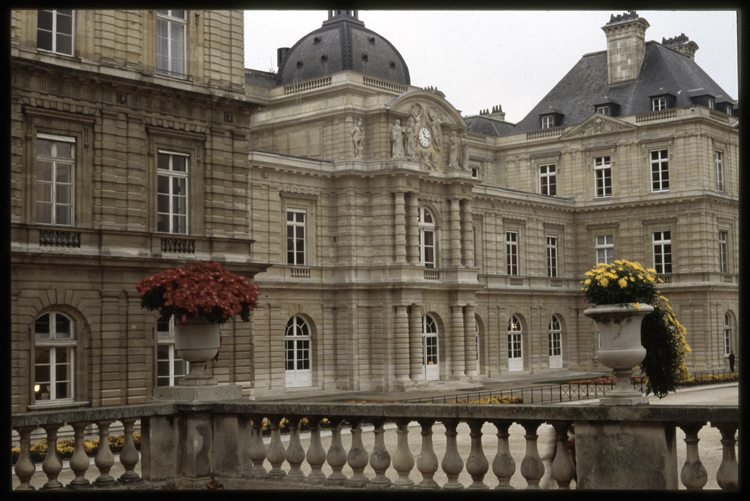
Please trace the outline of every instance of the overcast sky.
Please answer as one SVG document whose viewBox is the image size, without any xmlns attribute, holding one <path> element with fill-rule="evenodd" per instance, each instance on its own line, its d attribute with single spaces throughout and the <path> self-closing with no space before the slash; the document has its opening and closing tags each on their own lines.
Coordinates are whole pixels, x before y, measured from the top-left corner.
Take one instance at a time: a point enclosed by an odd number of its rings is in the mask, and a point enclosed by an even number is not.
<svg viewBox="0 0 750 501">
<path fill-rule="evenodd" d="M 518 123 L 585 54 L 606 50 L 606 37 L 601 27 L 608 23 L 611 14 L 622 15 L 623 11 L 361 11 L 358 16 L 367 28 L 380 34 L 397 48 L 408 65 L 412 85 L 437 87 L 464 116 L 478 114 L 480 110 L 501 105 L 508 121 Z M 735 11 L 638 11 L 639 16 L 650 23 L 645 40 L 660 42 L 683 33 L 699 46 L 695 60 L 734 100 L 738 98 L 737 16 Z M 327 18 L 327 11 L 273 11 L 245 11 L 245 67 L 265 71 L 277 71 L 276 48 L 292 47 L 300 38 L 319 28 Z"/>
</svg>

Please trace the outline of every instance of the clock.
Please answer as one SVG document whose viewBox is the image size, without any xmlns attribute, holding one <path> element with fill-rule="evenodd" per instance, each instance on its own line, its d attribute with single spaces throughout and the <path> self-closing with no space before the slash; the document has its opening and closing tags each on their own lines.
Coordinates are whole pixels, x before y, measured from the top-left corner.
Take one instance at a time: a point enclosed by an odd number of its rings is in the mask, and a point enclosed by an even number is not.
<svg viewBox="0 0 750 501">
<path fill-rule="evenodd" d="M 422 146 L 426 148 L 429 147 L 431 140 L 430 130 L 425 127 L 424 127 L 420 129 L 419 134 L 419 141 Z"/>
</svg>

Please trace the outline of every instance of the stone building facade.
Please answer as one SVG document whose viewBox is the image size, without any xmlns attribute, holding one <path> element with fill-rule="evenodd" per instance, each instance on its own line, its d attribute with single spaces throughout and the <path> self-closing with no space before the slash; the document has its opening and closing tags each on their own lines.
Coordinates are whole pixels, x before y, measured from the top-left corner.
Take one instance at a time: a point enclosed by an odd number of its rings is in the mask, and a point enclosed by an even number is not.
<svg viewBox="0 0 750 501">
<path fill-rule="evenodd" d="M 662 287 L 688 331 L 691 370 L 724 367 L 727 350 L 737 348 L 738 129 L 735 103 L 694 63 L 695 44 L 683 41 L 643 42 L 648 23 L 634 14 L 615 17 L 605 27 L 606 36 L 626 37 L 644 61 L 627 75 L 608 50 L 581 58 L 579 77 L 595 81 L 585 108 L 570 93 L 581 85 L 563 81 L 519 124 L 506 123 L 499 107 L 476 116 L 462 117 L 439 90 L 412 86 L 406 62 L 386 39 L 366 28 L 355 11 L 332 11 L 322 25 L 289 49 L 280 49 L 277 73 L 244 69 L 242 11 L 113 11 L 13 11 L 11 30 L 11 206 L 13 411 L 51 406 L 112 405 L 147 401 L 158 384 L 174 384 L 185 370 L 170 346 L 170 328 L 142 309 L 134 285 L 156 271 L 194 260 L 215 260 L 259 284 L 262 297 L 250 323 L 234 322 L 222 327 L 223 345 L 211 371 L 221 383 L 241 384 L 246 397 L 310 390 L 395 390 L 435 384 L 458 387 L 508 375 L 596 369 L 596 333 L 580 291 L 579 279 L 599 260 L 627 258 L 657 269 L 666 281 Z M 660 75 L 660 59 L 668 58 L 683 81 L 651 97 L 637 84 L 645 73 Z M 695 94 L 695 78 L 706 92 Z"/>
</svg>

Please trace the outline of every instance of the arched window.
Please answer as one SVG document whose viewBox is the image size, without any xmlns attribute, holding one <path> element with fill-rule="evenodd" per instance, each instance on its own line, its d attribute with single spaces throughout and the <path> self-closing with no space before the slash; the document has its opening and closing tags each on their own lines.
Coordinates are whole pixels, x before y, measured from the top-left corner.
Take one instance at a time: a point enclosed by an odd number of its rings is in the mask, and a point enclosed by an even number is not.
<svg viewBox="0 0 750 501">
<path fill-rule="evenodd" d="M 34 323 L 34 399 L 36 403 L 49 402 L 73 401 L 74 395 L 75 354 L 77 343 L 73 321 L 64 314 L 57 312 L 49 312 L 38 317 Z"/>
<path fill-rule="evenodd" d="M 522 327 L 520 319 L 515 315 L 510 317 L 508 324 L 508 371 L 519 371 L 523 370 L 523 364 Z"/>
<path fill-rule="evenodd" d="M 418 220 L 419 228 L 420 262 L 427 268 L 436 268 L 437 259 L 436 258 L 436 248 L 435 244 L 436 228 L 434 219 L 429 209 L 425 207 L 420 207 Z"/>
<path fill-rule="evenodd" d="M 310 329 L 306 321 L 300 316 L 296 315 L 291 317 L 286 327 L 285 342 L 286 387 L 312 386 L 311 367 L 311 334 Z"/>
<path fill-rule="evenodd" d="M 733 348 L 732 347 L 732 318 L 729 313 L 725 313 L 724 318 L 723 334 L 724 355 L 728 356 Z"/>
<path fill-rule="evenodd" d="M 550 368 L 562 368 L 562 329 L 560 319 L 554 314 L 550 319 L 548 327 L 548 344 L 549 364 Z"/>
<path fill-rule="evenodd" d="M 174 315 L 167 320 L 161 319 L 157 322 L 157 386 L 174 386 L 189 372 L 189 363 L 179 358 L 175 353 L 174 340 Z"/>
<path fill-rule="evenodd" d="M 438 332 L 438 327 L 437 323 L 433 317 L 429 315 L 422 316 L 422 336 L 423 358 L 423 369 L 426 380 L 439 380 L 439 371 Z"/>
</svg>

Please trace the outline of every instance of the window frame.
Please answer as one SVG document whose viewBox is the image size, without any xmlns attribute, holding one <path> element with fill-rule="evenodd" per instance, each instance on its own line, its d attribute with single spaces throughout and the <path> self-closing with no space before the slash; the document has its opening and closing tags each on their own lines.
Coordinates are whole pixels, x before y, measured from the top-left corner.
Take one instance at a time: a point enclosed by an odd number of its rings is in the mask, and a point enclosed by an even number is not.
<svg viewBox="0 0 750 501">
<path fill-rule="evenodd" d="M 604 263 L 605 264 L 612 264 L 614 261 L 614 234 L 604 234 L 602 235 L 595 235 L 595 242 L 596 264 Z M 601 259 L 600 251 L 604 252 L 603 253 L 604 260 Z M 600 243 L 600 238 L 604 239 Z M 611 251 L 611 255 L 608 255 L 609 251 Z"/>
<path fill-rule="evenodd" d="M 506 236 L 505 240 L 506 246 L 506 272 L 508 276 L 519 276 L 520 272 L 520 264 L 519 255 L 520 239 L 518 231 L 506 231 Z M 515 239 L 510 239 L 512 235 Z"/>
<path fill-rule="evenodd" d="M 558 237 L 555 235 L 546 235 L 546 247 L 547 269 L 547 276 L 551 278 L 559 278 L 559 270 L 558 266 L 559 262 L 558 241 Z"/>
<path fill-rule="evenodd" d="M 420 255 L 420 262 L 425 268 L 432 269 L 436 269 L 438 264 L 437 239 L 437 229 L 436 218 L 432 209 L 425 206 L 420 206 L 418 210 L 419 251 Z M 430 236 L 431 243 L 427 243 L 427 236 Z M 432 261 L 428 260 L 430 252 L 432 255 Z M 426 222 L 429 216 L 430 221 Z"/>
<path fill-rule="evenodd" d="M 75 51 L 75 10 L 43 9 L 37 10 L 37 41 L 36 45 L 37 49 L 49 53 L 69 56 L 73 56 Z M 60 12 L 67 12 L 70 11 L 70 33 L 66 33 L 59 30 L 59 23 L 58 16 L 66 14 L 60 14 Z M 50 30 L 42 29 L 39 22 L 39 14 L 42 12 L 50 12 L 52 16 L 52 26 Z M 51 48 L 40 47 L 39 32 L 42 31 L 47 32 L 51 34 L 50 39 Z M 69 37 L 70 43 L 70 52 L 65 52 L 59 49 L 59 42 L 58 37 L 61 36 Z"/>
<path fill-rule="evenodd" d="M 519 317 L 514 314 L 509 318 L 507 330 L 508 337 L 507 354 L 509 360 L 514 360 L 523 359 L 523 331 L 522 324 Z"/>
<path fill-rule="evenodd" d="M 594 157 L 594 167 L 595 189 L 595 198 L 611 198 L 613 193 L 612 178 L 612 164 L 610 155 L 606 155 L 604 156 Z"/>
<path fill-rule="evenodd" d="M 541 194 L 549 196 L 557 196 L 556 184 L 557 186 L 556 177 L 557 172 L 555 163 L 550 163 L 548 164 L 542 164 L 538 166 L 539 178 L 539 188 Z"/>
<path fill-rule="evenodd" d="M 78 339 L 75 320 L 68 315 L 59 311 L 47 311 L 37 316 L 33 323 L 33 332 L 32 336 L 34 351 L 34 359 L 32 369 L 32 405 L 52 405 L 67 404 L 75 402 L 76 390 L 76 371 Z M 57 356 L 59 349 L 63 349 L 67 352 L 69 360 L 65 365 L 67 369 L 67 380 L 62 380 L 68 384 L 69 396 L 57 398 L 57 387 L 59 383 Z M 37 370 L 42 365 L 49 365 L 49 381 L 43 381 L 49 386 L 48 399 L 37 398 L 37 393 L 42 391 Z M 49 338 L 46 340 L 38 338 L 37 325 L 40 319 L 45 316 L 49 316 Z M 57 314 L 63 317 L 68 321 L 69 329 L 69 338 L 57 338 L 57 331 L 58 327 Z M 38 354 L 39 349 L 46 349 L 49 353 L 49 364 L 40 364 Z M 35 389 L 40 386 L 39 392 Z"/>
<path fill-rule="evenodd" d="M 725 274 L 729 273 L 729 256 L 728 252 L 729 246 L 729 235 L 728 231 L 724 230 L 719 230 L 719 269 L 721 273 Z"/>
<path fill-rule="evenodd" d="M 44 133 L 40 132 L 36 134 L 34 145 L 34 166 L 33 170 L 34 184 L 34 219 L 36 224 L 71 227 L 75 226 L 76 222 L 75 213 L 76 188 L 77 178 L 76 174 L 77 162 L 77 142 L 75 137 Z M 56 152 L 58 143 L 70 144 L 71 155 L 70 159 L 59 157 L 52 153 L 47 158 L 39 153 L 39 141 L 52 141 L 51 152 Z M 52 179 L 48 182 L 39 180 L 38 174 L 41 162 L 50 162 Z M 69 183 L 60 183 L 57 178 L 59 164 L 69 165 Z M 65 204 L 58 203 L 58 189 L 60 184 L 69 186 L 69 203 Z M 50 221 L 40 221 L 40 207 L 41 203 L 50 205 Z M 39 193 L 40 185 L 49 184 L 50 198 L 48 202 L 39 200 Z M 59 223 L 58 207 L 63 206 L 68 207 L 68 223 Z"/>
<path fill-rule="evenodd" d="M 672 241 L 671 230 L 659 230 L 657 231 L 652 231 L 652 251 L 653 267 L 657 274 L 662 275 L 672 274 L 673 270 L 672 263 Z M 657 264 L 657 256 L 659 256 L 661 262 Z M 661 236 L 657 240 L 657 233 Z"/>
<path fill-rule="evenodd" d="M 716 171 L 716 183 L 717 191 L 724 193 L 725 192 L 724 171 L 724 161 L 725 155 L 723 150 L 719 149 L 714 149 L 714 159 Z"/>
<path fill-rule="evenodd" d="M 665 192 L 669 191 L 670 187 L 669 172 L 669 149 L 659 149 L 649 151 L 649 157 L 651 177 L 651 193 Z"/>
<path fill-rule="evenodd" d="M 601 114 L 607 116 L 611 116 L 611 111 L 610 106 L 606 105 L 608 106 L 598 106 L 596 109 L 596 113 Z"/>
<path fill-rule="evenodd" d="M 651 97 L 651 110 L 652 112 L 664 110 L 668 108 L 667 98 L 664 96 L 660 96 L 656 97 Z"/>
<path fill-rule="evenodd" d="M 307 251 L 308 245 L 307 231 L 308 217 L 308 209 L 286 208 L 286 252 L 287 256 L 286 260 L 286 264 L 292 266 L 308 266 L 308 261 Z M 301 239 L 297 233 L 300 228 L 302 232 Z M 298 216 L 302 216 L 302 222 L 296 220 Z M 289 235 L 291 229 L 293 236 Z M 293 215 L 293 220 L 288 219 Z M 301 252 L 299 249 L 300 245 L 302 248 Z M 301 253 L 301 263 L 299 259 Z"/>
<path fill-rule="evenodd" d="M 162 148 L 157 148 L 156 173 L 156 229 L 157 233 L 177 235 L 189 235 L 191 222 L 190 213 L 190 208 L 192 204 L 190 202 L 190 178 L 192 170 L 192 158 L 190 154 Z M 184 179 L 184 214 L 179 214 L 173 213 L 174 203 L 175 199 L 183 196 L 173 193 L 174 186 L 173 181 L 176 179 Z M 185 172 L 173 170 L 174 162 L 175 157 L 185 157 Z M 167 195 L 169 202 L 169 207 L 168 212 L 163 212 L 159 210 L 159 196 Z M 168 178 L 169 193 L 164 193 L 160 192 L 159 183 L 159 177 L 164 177 Z M 174 225 L 175 217 L 184 216 L 184 232 L 175 231 Z M 163 155 L 168 156 L 169 160 L 169 169 L 167 170 L 160 168 L 160 164 L 159 157 Z M 168 218 L 168 230 L 165 231 L 159 228 L 160 224 L 159 218 L 165 214 Z"/>
<path fill-rule="evenodd" d="M 728 356 L 732 350 L 732 345 L 733 319 L 729 312 L 724 313 L 723 332 L 723 338 L 724 356 Z"/>
<path fill-rule="evenodd" d="M 558 356 L 562 356 L 562 323 L 556 315 L 552 315 L 548 327 L 548 357 Z"/>
<path fill-rule="evenodd" d="M 178 357 L 175 348 L 175 329 L 174 316 L 171 316 L 167 322 L 167 329 L 160 329 L 165 322 L 161 319 L 157 320 L 156 331 L 157 335 L 156 368 L 156 387 L 169 387 L 177 385 L 179 380 L 183 379 L 189 372 L 190 363 Z M 159 358 L 159 347 L 168 347 L 167 358 Z M 168 367 L 168 374 L 165 376 L 160 375 L 159 367 L 164 364 Z M 177 368 L 181 362 L 182 373 L 177 375 Z M 168 384 L 159 384 L 166 378 Z"/>
<path fill-rule="evenodd" d="M 284 340 L 284 346 L 285 362 L 284 366 L 286 377 L 286 387 L 308 387 L 312 386 L 313 353 L 313 343 L 312 327 L 309 321 L 301 315 L 297 315 L 291 316 L 285 327 Z M 290 385 L 290 375 L 293 375 L 293 380 Z M 305 333 L 299 334 L 302 330 Z M 290 335 L 290 330 L 294 333 Z M 301 362 L 302 367 L 299 366 Z"/>
<path fill-rule="evenodd" d="M 166 15 L 163 10 L 156 10 L 156 21 L 155 26 L 156 34 L 155 58 L 156 56 L 156 73 L 157 75 L 183 79 L 187 78 L 187 56 L 188 34 L 188 11 L 184 9 L 166 9 Z M 182 41 L 181 58 L 176 57 L 173 52 L 174 48 L 173 44 L 181 42 L 173 36 L 175 32 L 174 27 L 180 27 L 182 34 Z M 166 36 L 160 36 L 160 21 L 166 23 L 167 31 Z M 166 40 L 166 54 L 159 54 L 161 39 Z M 174 10 L 182 11 L 185 16 L 181 18 L 173 15 Z M 182 68 L 175 68 L 176 62 L 182 62 Z M 166 62 L 166 68 L 162 67 L 161 63 L 162 57 Z"/>
</svg>

